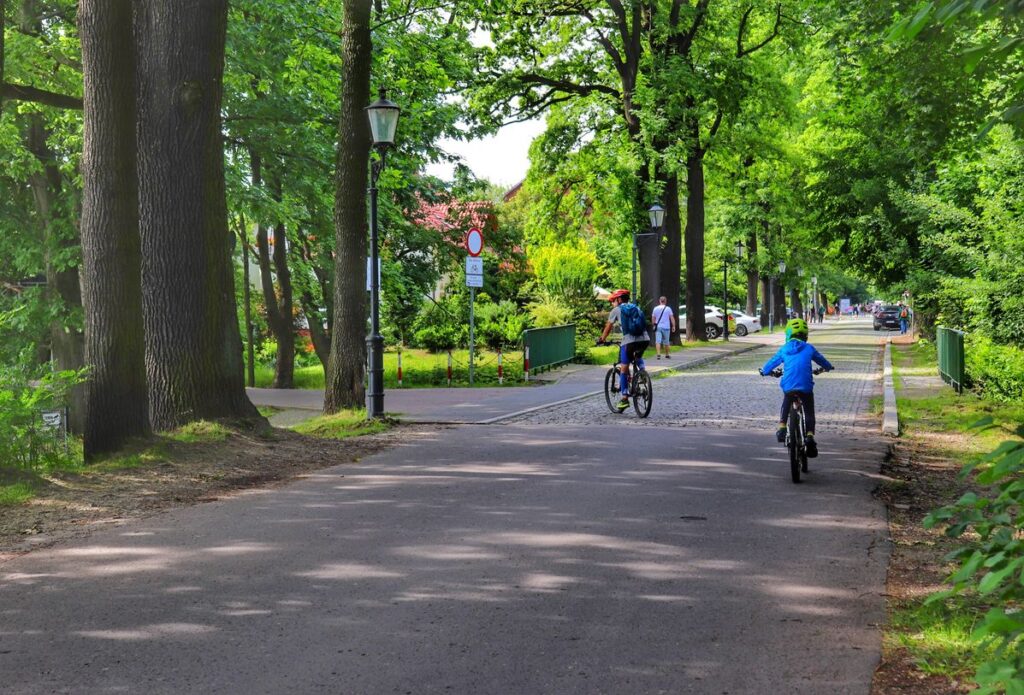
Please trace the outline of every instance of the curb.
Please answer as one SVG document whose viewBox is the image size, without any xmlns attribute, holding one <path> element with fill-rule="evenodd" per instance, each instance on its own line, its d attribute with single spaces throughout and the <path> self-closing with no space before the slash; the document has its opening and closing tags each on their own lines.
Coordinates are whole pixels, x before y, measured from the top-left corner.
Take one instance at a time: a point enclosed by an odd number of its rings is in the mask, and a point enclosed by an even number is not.
<svg viewBox="0 0 1024 695">
<path fill-rule="evenodd" d="M 677 372 L 701 366 L 765 347 L 761 344 L 751 344 L 740 349 L 706 356 L 685 364 L 662 367 L 656 371 L 650 371 L 651 375 L 668 372 Z M 483 425 L 494 424 L 506 420 L 596 396 L 603 395 L 603 390 L 594 391 L 554 402 L 541 405 L 479 421 L 471 424 Z"/>
<path fill-rule="evenodd" d="M 899 425 L 892 367 L 892 343 L 890 339 L 885 342 L 883 362 L 884 366 L 883 377 L 884 403 L 882 430 L 882 434 L 895 437 L 899 437 Z"/>
</svg>

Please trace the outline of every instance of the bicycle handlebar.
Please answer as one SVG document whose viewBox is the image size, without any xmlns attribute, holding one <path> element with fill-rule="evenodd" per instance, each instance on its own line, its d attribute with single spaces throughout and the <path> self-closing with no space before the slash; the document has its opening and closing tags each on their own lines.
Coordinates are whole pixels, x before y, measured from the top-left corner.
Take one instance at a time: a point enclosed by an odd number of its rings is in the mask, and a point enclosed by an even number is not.
<svg viewBox="0 0 1024 695">
<path fill-rule="evenodd" d="M 759 370 L 759 374 L 762 376 L 770 376 L 776 378 L 781 378 L 783 374 L 782 368 L 777 368 L 766 374 Z M 815 367 L 812 371 L 812 375 L 819 375 L 826 371 L 830 371 L 832 370 L 827 370 L 822 367 Z"/>
</svg>

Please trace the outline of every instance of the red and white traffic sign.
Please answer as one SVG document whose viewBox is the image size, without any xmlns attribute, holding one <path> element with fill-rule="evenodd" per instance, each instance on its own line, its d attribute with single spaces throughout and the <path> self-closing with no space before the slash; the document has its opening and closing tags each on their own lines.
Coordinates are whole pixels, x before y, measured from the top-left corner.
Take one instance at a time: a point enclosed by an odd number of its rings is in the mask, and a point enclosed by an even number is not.
<svg viewBox="0 0 1024 695">
<path fill-rule="evenodd" d="M 470 256 L 475 257 L 479 256 L 483 250 L 484 242 L 482 232 L 477 228 L 471 228 L 467 233 L 465 239 L 465 246 Z"/>
</svg>

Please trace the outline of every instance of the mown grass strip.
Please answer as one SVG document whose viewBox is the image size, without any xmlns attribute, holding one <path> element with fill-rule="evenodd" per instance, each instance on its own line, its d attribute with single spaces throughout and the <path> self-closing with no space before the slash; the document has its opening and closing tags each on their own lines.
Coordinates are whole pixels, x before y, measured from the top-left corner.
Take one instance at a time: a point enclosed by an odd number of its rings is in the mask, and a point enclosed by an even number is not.
<svg viewBox="0 0 1024 695">
<path fill-rule="evenodd" d="M 367 420 L 365 409 L 357 409 L 317 417 L 294 426 L 293 430 L 301 434 L 325 439 L 342 440 L 358 436 L 380 433 L 388 430 L 394 425 L 393 421 L 386 419 L 379 419 Z"/>
</svg>

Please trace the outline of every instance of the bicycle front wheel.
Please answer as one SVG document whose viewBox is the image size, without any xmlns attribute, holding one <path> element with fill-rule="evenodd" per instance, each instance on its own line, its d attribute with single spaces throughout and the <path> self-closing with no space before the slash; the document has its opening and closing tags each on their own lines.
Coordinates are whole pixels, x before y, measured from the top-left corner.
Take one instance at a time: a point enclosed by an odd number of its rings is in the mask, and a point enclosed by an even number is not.
<svg viewBox="0 0 1024 695">
<path fill-rule="evenodd" d="M 795 408 L 790 411 L 788 431 L 788 446 L 790 462 L 792 482 L 796 484 L 801 482 L 801 439 L 803 435 L 800 426 L 800 418 Z"/>
<path fill-rule="evenodd" d="M 633 402 L 634 408 L 639 418 L 646 418 L 649 414 L 651 410 L 653 402 L 653 390 L 652 381 L 648 373 L 644 370 L 639 370 L 636 374 L 634 378 Z"/>
<path fill-rule="evenodd" d="M 614 365 L 606 374 L 604 385 L 604 391 L 607 405 L 610 411 L 614 414 L 619 414 L 620 411 L 615 407 L 619 399 L 618 384 L 618 371 Z"/>
</svg>

